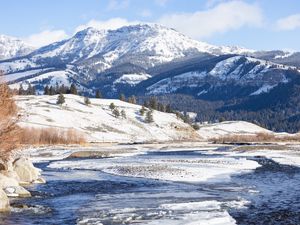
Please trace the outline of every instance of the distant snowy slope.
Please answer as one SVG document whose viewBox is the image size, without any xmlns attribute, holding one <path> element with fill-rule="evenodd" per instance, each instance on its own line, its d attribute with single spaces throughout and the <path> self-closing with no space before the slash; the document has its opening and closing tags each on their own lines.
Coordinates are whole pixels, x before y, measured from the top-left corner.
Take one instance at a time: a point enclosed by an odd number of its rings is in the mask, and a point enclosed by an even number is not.
<svg viewBox="0 0 300 225">
<path fill-rule="evenodd" d="M 201 97 L 213 95 L 216 96 L 215 89 L 223 86 L 235 87 L 236 91 L 239 88 L 244 90 L 242 92 L 244 96 L 254 95 L 258 95 L 262 93 L 266 93 L 280 84 L 287 83 L 292 79 L 289 75 L 291 72 L 296 73 L 296 68 L 292 66 L 281 65 L 269 61 L 257 59 L 251 57 L 241 56 L 229 56 L 226 58 L 222 57 L 218 60 L 214 58 L 195 65 L 192 70 L 188 69 L 185 71 L 181 68 L 182 73 L 175 70 L 149 80 L 140 85 L 144 85 L 147 95 L 155 95 L 185 92 L 189 89 L 189 94 L 192 94 L 196 97 Z M 217 92 L 222 93 L 222 90 L 217 90 Z"/>
<path fill-rule="evenodd" d="M 12 37 L 4 35 L 0 35 L 0 60 L 3 60 L 18 57 L 26 55 L 33 51 L 33 47 L 29 46 L 22 41 L 22 40 Z"/>
<path fill-rule="evenodd" d="M 199 135 L 188 125 L 177 119 L 175 114 L 171 114 L 154 111 L 154 123 L 149 124 L 145 122 L 145 117 L 140 115 L 139 111 L 142 106 L 127 103 L 118 100 L 104 99 L 91 99 L 91 105 L 87 106 L 83 103 L 83 97 L 71 95 L 65 95 L 66 99 L 66 103 L 62 107 L 56 104 L 57 96 L 18 96 L 17 101 L 18 105 L 21 109 L 22 113 L 22 118 L 20 123 L 22 126 L 35 127 L 73 128 L 84 133 L 89 141 L 102 142 L 139 142 L 183 140 L 200 140 Z M 114 103 L 120 111 L 125 110 L 127 118 L 115 118 L 109 108 L 110 103 Z"/>
<path fill-rule="evenodd" d="M 228 121 L 220 123 L 208 124 L 201 125 L 199 131 L 198 129 L 198 134 L 202 137 L 206 139 L 225 137 L 229 135 L 254 135 L 260 133 L 272 133 L 272 132 L 259 126 L 252 123 L 247 122 L 243 121 Z"/>
</svg>

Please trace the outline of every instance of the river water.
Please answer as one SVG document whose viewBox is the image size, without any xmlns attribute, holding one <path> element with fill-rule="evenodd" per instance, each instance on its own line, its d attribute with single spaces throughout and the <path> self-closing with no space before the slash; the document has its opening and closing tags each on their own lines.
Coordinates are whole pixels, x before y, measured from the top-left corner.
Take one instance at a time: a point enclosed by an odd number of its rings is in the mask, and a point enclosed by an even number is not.
<svg viewBox="0 0 300 225">
<path fill-rule="evenodd" d="M 263 156 L 244 156 L 226 155 L 231 150 L 221 148 L 214 151 L 199 150 L 183 151 L 176 150 L 170 151 L 151 151 L 138 155 L 124 157 L 100 159 L 68 159 L 39 163 L 35 165 L 43 170 L 43 175 L 48 182 L 44 185 L 38 185 L 29 187 L 34 197 L 26 199 L 15 199 L 13 203 L 14 207 L 12 213 L 0 215 L 0 224 L 10 225 L 51 224 L 105 224 L 191 224 L 195 225 L 208 224 L 300 224 L 300 167 L 280 164 Z M 170 162 L 180 167 L 179 163 L 188 163 L 193 164 L 192 168 L 201 166 L 200 170 L 188 170 L 194 180 L 188 181 L 180 174 L 173 175 L 177 170 L 165 171 Z M 141 171 L 139 166 L 150 165 L 160 162 L 159 167 L 147 167 L 148 172 Z M 233 162 L 252 163 L 250 167 L 242 168 L 241 164 L 236 164 L 232 167 Z M 208 177 L 200 182 L 195 181 L 199 174 Z M 128 169 L 133 163 L 136 167 L 134 171 Z M 252 169 L 252 165 L 261 165 Z M 26 204 L 27 208 L 19 207 Z M 217 165 L 211 165 L 212 160 Z M 210 171 L 216 171 L 210 176 Z M 194 162 L 195 158 L 200 161 Z"/>
</svg>

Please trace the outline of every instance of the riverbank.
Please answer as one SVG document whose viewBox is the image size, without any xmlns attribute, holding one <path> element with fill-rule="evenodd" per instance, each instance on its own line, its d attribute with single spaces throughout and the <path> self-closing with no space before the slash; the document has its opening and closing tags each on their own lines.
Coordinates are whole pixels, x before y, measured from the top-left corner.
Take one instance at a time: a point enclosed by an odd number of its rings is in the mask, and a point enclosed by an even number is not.
<svg viewBox="0 0 300 225">
<path fill-rule="evenodd" d="M 10 207 L 10 198 L 24 198 L 31 197 L 31 193 L 25 188 L 28 186 L 34 184 L 43 184 L 47 182 L 41 177 L 41 170 L 35 167 L 32 163 L 29 158 L 23 157 L 18 157 L 13 160 L 12 159 L 8 162 L 0 161 L 0 212 L 9 212 L 11 208 Z"/>
</svg>

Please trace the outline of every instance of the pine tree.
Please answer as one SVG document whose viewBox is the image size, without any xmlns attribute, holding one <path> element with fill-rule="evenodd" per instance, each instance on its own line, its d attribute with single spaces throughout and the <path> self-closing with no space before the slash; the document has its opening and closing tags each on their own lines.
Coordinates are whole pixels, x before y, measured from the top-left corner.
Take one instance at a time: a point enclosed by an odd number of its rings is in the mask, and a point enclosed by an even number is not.
<svg viewBox="0 0 300 225">
<path fill-rule="evenodd" d="M 63 94 L 59 94 L 58 98 L 57 99 L 57 104 L 62 105 L 64 102 L 65 104 L 65 98 Z"/>
<path fill-rule="evenodd" d="M 32 88 L 32 95 L 36 95 L 36 89 L 34 85 Z"/>
<path fill-rule="evenodd" d="M 153 111 L 151 110 L 147 112 L 146 115 L 145 121 L 146 123 L 150 123 L 154 122 L 153 115 Z"/>
<path fill-rule="evenodd" d="M 146 111 L 146 109 L 143 105 L 142 107 L 139 111 L 142 116 L 144 116 L 144 115 Z"/>
<path fill-rule="evenodd" d="M 58 86 L 58 91 L 57 92 L 62 94 L 66 94 L 67 93 L 67 89 L 63 83 L 61 86 Z"/>
<path fill-rule="evenodd" d="M 95 98 L 99 98 L 98 99 L 102 98 L 102 95 L 99 89 L 98 91 L 97 89 L 96 93 Z"/>
<path fill-rule="evenodd" d="M 157 98 L 155 96 L 151 96 L 153 97 L 150 97 L 149 102 L 149 107 L 152 109 L 157 110 L 158 106 Z"/>
<path fill-rule="evenodd" d="M 48 87 L 48 85 L 44 87 L 44 95 L 50 95 L 49 85 Z"/>
<path fill-rule="evenodd" d="M 59 90 L 60 89 L 58 83 L 56 81 L 55 90 L 54 88 L 55 94 L 59 94 L 60 93 Z"/>
<path fill-rule="evenodd" d="M 72 83 L 70 87 L 70 94 L 77 95 L 78 95 L 78 92 L 76 87 L 75 84 Z"/>
<path fill-rule="evenodd" d="M 120 113 L 118 109 L 116 108 L 115 108 L 112 113 L 113 113 L 113 114 L 117 119 L 120 115 Z"/>
<path fill-rule="evenodd" d="M 111 110 L 114 110 L 116 107 L 114 103 L 111 103 L 109 107 Z"/>
<path fill-rule="evenodd" d="M 22 84 L 20 84 L 18 92 L 18 95 L 24 95 L 25 93 L 25 91 Z"/>
<path fill-rule="evenodd" d="M 185 111 L 183 117 L 183 122 L 189 124 L 193 123 L 192 122 L 191 119 L 187 113 Z"/>
<path fill-rule="evenodd" d="M 128 98 L 128 102 L 132 104 L 136 104 L 137 102 L 136 98 L 133 94 L 132 96 Z"/>
<path fill-rule="evenodd" d="M 34 86 L 32 86 L 29 82 L 28 87 L 26 93 L 26 95 L 36 95 L 36 91 Z"/>
<path fill-rule="evenodd" d="M 88 97 L 84 97 L 84 104 L 86 105 L 90 105 L 91 103 L 90 99 Z"/>
<path fill-rule="evenodd" d="M 144 101 L 144 102 L 143 106 L 147 108 L 149 108 L 149 102 L 148 101 Z"/>
<path fill-rule="evenodd" d="M 171 105 L 169 103 L 166 107 L 166 112 L 168 113 L 172 113 Z"/>
<path fill-rule="evenodd" d="M 223 117 L 220 117 L 219 120 L 219 122 L 223 122 L 227 120 Z"/>
<path fill-rule="evenodd" d="M 166 106 L 161 103 L 158 103 L 157 106 L 158 111 L 165 112 L 166 112 Z"/>
<path fill-rule="evenodd" d="M 121 110 L 121 115 L 123 119 L 126 119 L 127 118 L 125 110 Z"/>
<path fill-rule="evenodd" d="M 56 93 L 54 88 L 52 87 L 54 86 L 50 86 L 49 91 L 50 96 L 51 95 L 55 95 Z"/>
<path fill-rule="evenodd" d="M 122 101 L 126 101 L 126 98 L 124 94 L 121 94 L 120 97 L 121 102 Z"/>
</svg>

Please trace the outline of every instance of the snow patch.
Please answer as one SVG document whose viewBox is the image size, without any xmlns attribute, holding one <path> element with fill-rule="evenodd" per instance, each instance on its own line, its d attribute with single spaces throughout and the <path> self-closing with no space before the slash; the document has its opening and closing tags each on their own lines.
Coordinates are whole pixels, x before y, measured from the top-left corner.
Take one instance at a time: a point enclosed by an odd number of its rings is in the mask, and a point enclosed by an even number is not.
<svg viewBox="0 0 300 225">
<path fill-rule="evenodd" d="M 133 86 L 136 85 L 142 81 L 146 80 L 152 77 L 151 76 L 151 75 L 143 73 L 141 74 L 125 74 L 121 76 L 121 77 L 116 80 L 115 80 L 113 84 L 117 84 L 120 83 L 125 84 L 129 84 Z"/>
</svg>

